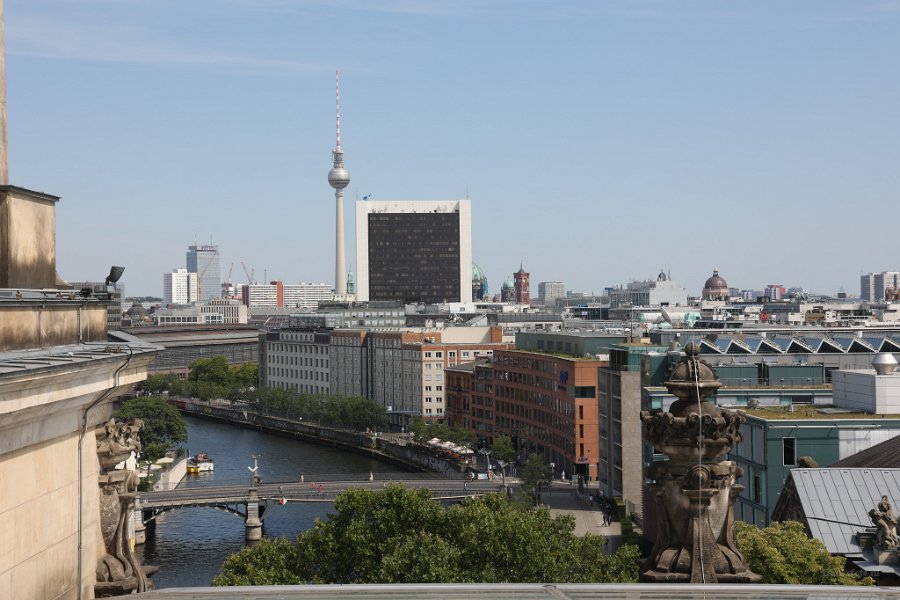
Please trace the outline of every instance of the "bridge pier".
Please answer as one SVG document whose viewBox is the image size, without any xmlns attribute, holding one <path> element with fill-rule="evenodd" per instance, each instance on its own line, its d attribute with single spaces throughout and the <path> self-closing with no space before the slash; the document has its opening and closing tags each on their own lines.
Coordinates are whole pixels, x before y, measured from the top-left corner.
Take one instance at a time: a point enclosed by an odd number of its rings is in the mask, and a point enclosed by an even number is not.
<svg viewBox="0 0 900 600">
<path fill-rule="evenodd" d="M 256 488 L 250 488 L 246 507 L 245 534 L 245 542 L 252 542 L 260 541 L 262 537 L 262 522 L 259 517 L 259 507 L 258 492 Z"/>
</svg>

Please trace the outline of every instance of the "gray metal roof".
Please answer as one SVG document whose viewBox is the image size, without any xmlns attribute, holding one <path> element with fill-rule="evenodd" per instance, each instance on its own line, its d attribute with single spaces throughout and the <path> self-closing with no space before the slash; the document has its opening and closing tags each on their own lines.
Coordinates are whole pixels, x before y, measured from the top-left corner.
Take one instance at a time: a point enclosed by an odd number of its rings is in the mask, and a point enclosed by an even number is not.
<svg viewBox="0 0 900 600">
<path fill-rule="evenodd" d="M 821 468 L 817 469 L 792 469 L 791 473 L 807 522 L 811 535 L 823 541 L 831 554 L 861 555 L 862 551 L 855 536 L 861 530 L 873 526 L 867 512 L 875 507 L 883 495 L 887 495 L 895 511 L 900 505 L 900 469 L 838 468 Z"/>
</svg>

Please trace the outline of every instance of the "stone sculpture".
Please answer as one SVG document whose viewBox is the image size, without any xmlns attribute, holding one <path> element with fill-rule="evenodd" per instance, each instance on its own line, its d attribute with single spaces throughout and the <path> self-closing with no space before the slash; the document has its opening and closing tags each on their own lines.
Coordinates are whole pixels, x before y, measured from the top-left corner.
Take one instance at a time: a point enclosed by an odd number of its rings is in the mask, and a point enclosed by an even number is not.
<svg viewBox="0 0 900 600">
<path fill-rule="evenodd" d="M 100 597 L 114 596 L 147 591 L 153 587 L 148 577 L 156 568 L 142 566 L 134 553 L 128 538 L 128 527 L 134 508 L 134 494 L 139 478 L 135 471 L 128 469 L 115 469 L 116 465 L 130 458 L 132 452 L 139 453 L 141 449 L 139 433 L 143 425 L 142 421 L 135 419 L 117 423 L 112 419 L 97 430 L 97 452 L 101 470 L 99 475 L 100 495 L 100 525 L 105 547 L 105 554 L 98 562 L 96 573 L 95 596 Z"/>
<path fill-rule="evenodd" d="M 878 550 L 896 550 L 900 541 L 898 538 L 896 528 L 897 522 L 890 503 L 887 496 L 883 495 L 876 508 L 869 511 L 869 515 L 873 523 L 876 527 L 876 537 L 875 548 Z"/>
<path fill-rule="evenodd" d="M 642 567 L 641 582 L 694 583 L 747 583 L 760 581 L 761 577 L 749 570 L 735 540 L 733 505 L 743 487 L 736 482 L 742 473 L 733 461 L 722 461 L 720 457 L 741 441 L 739 429 L 745 418 L 742 412 L 720 409 L 708 400 L 721 385 L 713 368 L 699 357 L 699 347 L 692 343 L 685 348 L 685 355 L 673 368 L 665 385 L 677 399 L 667 412 L 658 410 L 641 412 L 646 436 L 658 451 L 667 454 L 670 460 L 652 464 L 648 474 L 653 481 L 650 487 L 658 509 L 659 529 L 652 552 Z"/>
</svg>

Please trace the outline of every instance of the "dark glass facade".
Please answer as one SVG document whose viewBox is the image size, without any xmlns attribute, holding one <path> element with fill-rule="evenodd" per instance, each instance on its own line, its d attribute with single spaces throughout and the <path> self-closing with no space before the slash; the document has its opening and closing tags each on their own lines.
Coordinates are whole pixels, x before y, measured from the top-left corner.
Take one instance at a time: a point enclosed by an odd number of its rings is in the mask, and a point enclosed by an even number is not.
<svg viewBox="0 0 900 600">
<path fill-rule="evenodd" d="M 369 213 L 368 220 L 369 299 L 399 301 L 405 303 L 424 303 L 457 302 L 461 299 L 460 280 L 460 213 L 435 212 L 431 213 Z"/>
</svg>

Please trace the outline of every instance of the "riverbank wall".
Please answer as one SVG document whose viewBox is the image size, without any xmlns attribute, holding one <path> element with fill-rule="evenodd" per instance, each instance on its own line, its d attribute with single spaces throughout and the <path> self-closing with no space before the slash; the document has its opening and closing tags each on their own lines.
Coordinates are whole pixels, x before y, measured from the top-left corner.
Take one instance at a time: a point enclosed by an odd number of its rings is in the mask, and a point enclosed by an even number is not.
<svg viewBox="0 0 900 600">
<path fill-rule="evenodd" d="M 360 454 L 410 470 L 434 472 L 450 478 L 465 478 L 469 470 L 469 464 L 444 456 L 436 455 L 432 449 L 413 442 L 405 434 L 361 432 L 330 427 L 304 421 L 298 421 L 274 415 L 258 414 L 246 405 L 237 405 L 225 401 L 203 402 L 181 398 L 171 398 L 170 402 L 183 413 L 192 416 L 219 421 L 238 426 L 256 429 L 313 443 L 335 447 Z"/>
</svg>

